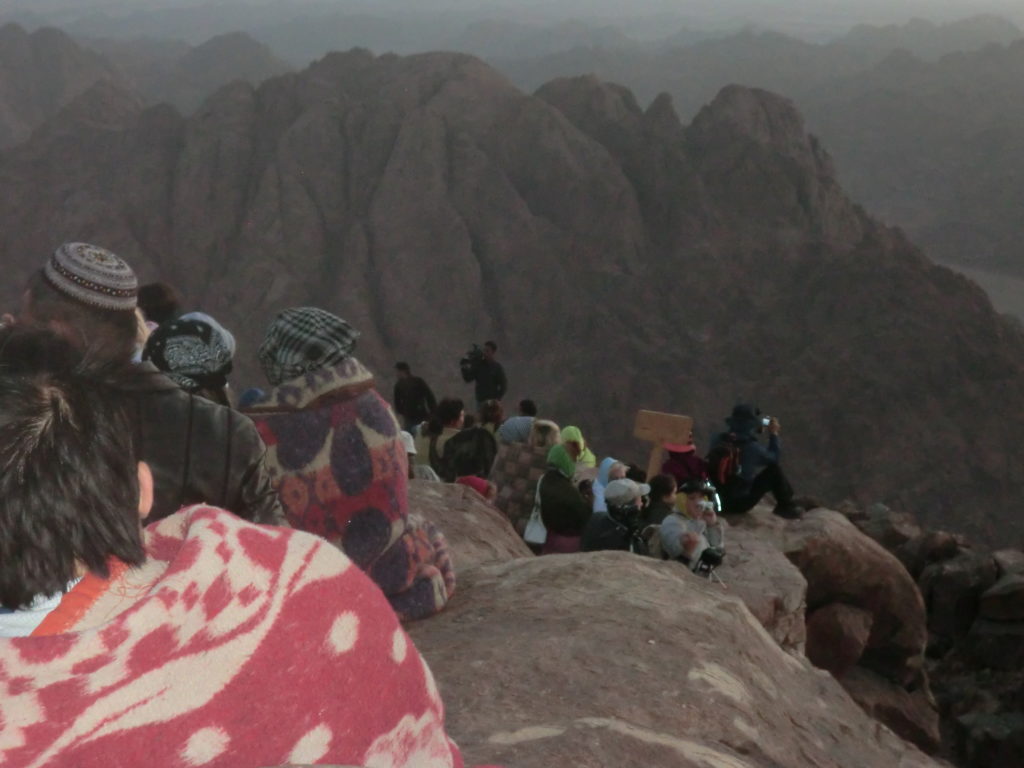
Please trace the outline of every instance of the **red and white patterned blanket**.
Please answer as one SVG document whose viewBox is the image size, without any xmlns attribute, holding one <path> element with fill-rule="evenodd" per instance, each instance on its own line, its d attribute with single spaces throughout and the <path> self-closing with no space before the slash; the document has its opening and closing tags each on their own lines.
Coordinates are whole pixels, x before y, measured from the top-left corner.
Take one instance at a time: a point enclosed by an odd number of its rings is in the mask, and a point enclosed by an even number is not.
<svg viewBox="0 0 1024 768">
<path fill-rule="evenodd" d="M 432 675 L 377 586 L 334 547 L 313 535 L 251 524 L 221 510 L 200 506 L 184 510 L 146 529 L 147 564 L 118 577 L 70 633 L 0 640 L 0 766 L 108 768 L 115 766 L 217 767 L 234 768 L 310 763 L 419 768 L 461 768 L 463 759 L 444 731 L 444 711 Z"/>
</svg>

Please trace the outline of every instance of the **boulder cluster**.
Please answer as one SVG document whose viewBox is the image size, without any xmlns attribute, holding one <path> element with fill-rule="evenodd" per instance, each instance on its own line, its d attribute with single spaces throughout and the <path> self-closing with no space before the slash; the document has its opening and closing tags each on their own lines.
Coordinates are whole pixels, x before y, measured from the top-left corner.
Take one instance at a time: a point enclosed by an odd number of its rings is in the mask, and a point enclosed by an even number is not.
<svg viewBox="0 0 1024 768">
<path fill-rule="evenodd" d="M 927 633 L 925 607 L 912 578 L 898 560 L 837 512 L 815 509 L 801 521 L 782 521 L 760 508 L 732 526 L 727 561 L 710 581 L 677 564 L 618 552 L 532 557 L 506 520 L 468 489 L 413 482 L 409 500 L 414 513 L 443 524 L 460 572 L 460 588 L 444 612 L 409 629 L 434 671 L 447 703 L 450 729 L 469 762 L 529 766 L 626 766 L 674 765 L 700 767 L 839 766 L 937 766 L 924 752 L 939 748 L 938 716 L 930 697 L 924 662 Z"/>
<path fill-rule="evenodd" d="M 963 765 L 990 768 L 1020 766 L 1024 748 L 1024 552 L 1017 549 L 988 550 L 975 546 L 962 536 L 947 531 L 923 530 L 909 514 L 896 512 L 879 503 L 861 511 L 849 503 L 842 508 L 859 529 L 893 553 L 916 581 L 927 612 L 927 668 L 942 719 L 944 743 Z"/>
</svg>

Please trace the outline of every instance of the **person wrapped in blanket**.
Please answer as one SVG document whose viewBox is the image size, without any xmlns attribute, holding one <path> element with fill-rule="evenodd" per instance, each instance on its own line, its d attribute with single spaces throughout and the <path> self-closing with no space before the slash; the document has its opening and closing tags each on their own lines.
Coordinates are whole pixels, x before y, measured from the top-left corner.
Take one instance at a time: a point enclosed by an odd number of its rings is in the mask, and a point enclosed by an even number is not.
<svg viewBox="0 0 1024 768">
<path fill-rule="evenodd" d="M 342 319 L 321 309 L 307 307 L 284 310 L 273 320 L 258 353 L 271 389 L 246 409 L 267 447 L 267 467 L 291 526 L 321 536 L 338 546 L 379 585 L 402 620 L 421 619 L 441 611 L 455 589 L 455 575 L 444 536 L 430 523 L 410 518 L 408 510 L 408 458 L 394 413 L 374 387 L 374 376 L 352 355 L 359 333 Z"/>
<path fill-rule="evenodd" d="M 88 369 L 70 343 L 43 329 L 11 328 L 0 331 L 0 607 L 0 764 L 14 766 L 105 768 L 114 765 L 159 765 L 165 768 L 260 766 L 313 763 L 359 766 L 464 766 L 459 750 L 446 734 L 443 706 L 431 673 L 378 588 L 339 549 L 308 533 L 248 522 L 227 511 L 203 505 L 187 507 L 142 529 L 154 498 L 152 472 L 136 459 L 123 390 L 112 382 L 121 374 L 110 367 Z"/>
<path fill-rule="evenodd" d="M 662 520 L 659 532 L 662 551 L 667 558 L 681 561 L 696 572 L 704 563 L 712 567 L 721 563 L 724 553 L 726 522 L 717 514 L 714 487 L 702 480 L 690 479 L 680 486 L 678 494 L 670 493 L 664 498 L 657 500 L 669 503 L 675 501 L 675 509 Z"/>
</svg>

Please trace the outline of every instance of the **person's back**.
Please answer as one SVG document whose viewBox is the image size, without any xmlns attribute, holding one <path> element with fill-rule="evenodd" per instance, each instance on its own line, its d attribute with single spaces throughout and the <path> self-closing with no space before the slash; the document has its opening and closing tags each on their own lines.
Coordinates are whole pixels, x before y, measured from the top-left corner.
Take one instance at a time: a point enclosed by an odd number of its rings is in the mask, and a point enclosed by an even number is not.
<svg viewBox="0 0 1024 768">
<path fill-rule="evenodd" d="M 154 520 L 172 513 L 183 504 L 206 502 L 220 504 L 248 520 L 276 524 L 284 518 L 271 487 L 264 463 L 265 448 L 251 423 L 236 412 L 186 394 L 150 365 L 139 366 L 139 377 L 126 385 L 139 457 L 149 463 L 156 478 Z M 19 323 L 44 325 L 80 347 L 93 363 L 128 363 L 135 350 L 137 282 L 131 268 L 119 257 L 99 247 L 71 242 L 58 249 L 40 272 L 28 282 Z"/>
<path fill-rule="evenodd" d="M 259 354 L 271 388 L 249 411 L 268 448 L 267 464 L 291 526 L 321 536 L 342 550 L 379 585 L 396 612 L 406 620 L 424 618 L 442 609 L 455 589 L 455 573 L 443 534 L 432 523 L 416 520 L 409 515 L 407 454 L 394 413 L 373 386 L 375 378 L 352 354 L 358 334 L 342 319 L 318 308 L 294 308 L 281 312 L 271 323 Z"/>
<path fill-rule="evenodd" d="M 433 413 L 437 405 L 434 394 L 423 378 L 413 375 L 411 369 L 407 363 L 399 362 L 395 367 L 398 377 L 394 388 L 393 399 L 396 413 L 403 419 L 403 426 L 407 429 L 423 422 Z"/>
<path fill-rule="evenodd" d="M 251 420 L 230 408 L 185 391 L 147 364 L 143 364 L 136 375 L 125 382 L 123 391 L 139 456 L 152 467 L 155 483 L 154 509 L 146 522 L 155 522 L 188 505 L 205 502 L 232 511 L 240 517 L 260 524 L 285 525 L 284 513 L 265 465 L 266 448 Z"/>
</svg>

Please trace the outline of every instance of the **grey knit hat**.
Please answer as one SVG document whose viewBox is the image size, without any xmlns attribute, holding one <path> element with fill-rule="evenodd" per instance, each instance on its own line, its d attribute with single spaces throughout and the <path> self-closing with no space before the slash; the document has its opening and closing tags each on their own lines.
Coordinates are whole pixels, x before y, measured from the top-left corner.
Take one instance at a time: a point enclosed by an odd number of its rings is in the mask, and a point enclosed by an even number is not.
<svg viewBox="0 0 1024 768">
<path fill-rule="evenodd" d="M 133 311 L 137 304 L 138 282 L 133 270 L 126 262 L 114 254 L 100 247 L 83 243 L 67 243 L 59 247 L 44 267 L 44 274 L 49 283 L 57 290 L 72 298 L 85 304 L 103 309 Z"/>
</svg>

